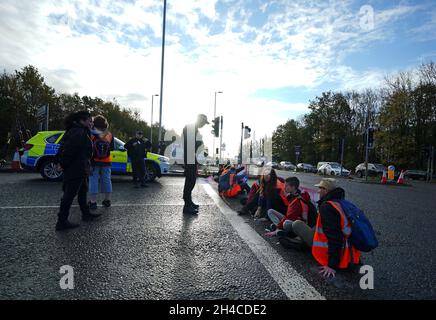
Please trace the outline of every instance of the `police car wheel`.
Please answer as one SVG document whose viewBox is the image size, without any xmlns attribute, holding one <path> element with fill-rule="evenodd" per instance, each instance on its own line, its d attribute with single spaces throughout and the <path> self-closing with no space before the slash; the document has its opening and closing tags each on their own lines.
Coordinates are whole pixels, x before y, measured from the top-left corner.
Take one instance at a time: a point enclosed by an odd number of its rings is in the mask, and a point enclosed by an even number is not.
<svg viewBox="0 0 436 320">
<path fill-rule="evenodd" d="M 58 181 L 61 179 L 63 172 L 58 170 L 56 164 L 52 161 L 54 160 L 47 160 L 42 164 L 40 172 L 43 178 L 49 181 Z"/>
<path fill-rule="evenodd" d="M 157 171 L 155 167 L 150 163 L 147 163 L 146 161 L 145 166 L 146 171 L 145 176 L 145 181 L 150 182 L 154 181 L 156 179 L 157 175 Z"/>
</svg>

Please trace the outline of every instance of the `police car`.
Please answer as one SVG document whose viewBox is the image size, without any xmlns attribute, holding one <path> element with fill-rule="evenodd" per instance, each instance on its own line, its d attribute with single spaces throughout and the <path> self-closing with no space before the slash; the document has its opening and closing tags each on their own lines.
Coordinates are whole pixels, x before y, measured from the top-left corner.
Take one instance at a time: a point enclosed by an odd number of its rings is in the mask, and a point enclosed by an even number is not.
<svg viewBox="0 0 436 320">
<path fill-rule="evenodd" d="M 52 181 L 57 181 L 61 180 L 63 172 L 58 170 L 54 158 L 59 148 L 59 143 L 65 131 L 40 131 L 36 135 L 26 142 L 21 160 L 23 167 L 40 173 L 45 180 Z M 145 159 L 146 171 L 146 180 L 150 182 L 163 175 L 168 173 L 170 165 L 169 158 L 148 152 Z M 124 147 L 124 142 L 114 136 L 114 151 L 111 151 L 112 159 L 112 173 L 126 174 L 132 172 L 131 162 Z"/>
</svg>

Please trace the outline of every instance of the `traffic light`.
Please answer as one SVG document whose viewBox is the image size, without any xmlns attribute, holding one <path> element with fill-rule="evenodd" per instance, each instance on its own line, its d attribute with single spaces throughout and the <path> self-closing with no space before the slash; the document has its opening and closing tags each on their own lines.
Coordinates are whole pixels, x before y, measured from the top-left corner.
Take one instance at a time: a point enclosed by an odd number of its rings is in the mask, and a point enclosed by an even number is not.
<svg viewBox="0 0 436 320">
<path fill-rule="evenodd" d="M 244 133 L 244 139 L 247 139 L 251 137 L 251 128 L 247 126 L 245 126 Z"/>
<path fill-rule="evenodd" d="M 219 137 L 220 127 L 219 129 L 220 123 L 220 117 L 216 117 L 213 121 L 213 128 L 212 133 L 213 133 L 215 137 Z"/>
<path fill-rule="evenodd" d="M 371 127 L 367 129 L 367 133 L 368 137 L 367 138 L 368 144 L 368 148 L 370 149 L 374 147 L 374 128 L 371 128 Z"/>
</svg>

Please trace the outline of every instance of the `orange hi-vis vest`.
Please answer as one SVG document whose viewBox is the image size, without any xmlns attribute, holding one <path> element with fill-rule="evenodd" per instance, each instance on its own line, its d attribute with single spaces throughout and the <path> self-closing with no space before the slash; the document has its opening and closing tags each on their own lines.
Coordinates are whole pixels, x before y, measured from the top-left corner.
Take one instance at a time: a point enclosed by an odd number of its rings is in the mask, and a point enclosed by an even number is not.
<svg viewBox="0 0 436 320">
<path fill-rule="evenodd" d="M 280 181 L 281 180 L 277 180 L 276 187 L 280 192 L 280 196 L 282 199 L 286 207 L 287 206 L 289 205 L 289 202 L 286 196 L 285 189 L 285 183 Z"/>
<path fill-rule="evenodd" d="M 348 268 L 349 264 L 358 264 L 360 260 L 360 251 L 351 246 L 349 239 L 352 231 L 351 224 L 346 215 L 346 214 L 341 206 L 338 202 L 328 201 L 331 206 L 336 209 L 341 219 L 341 229 L 344 236 L 344 246 L 342 249 L 340 259 L 339 268 L 342 269 Z M 321 216 L 319 213 L 317 220 L 313 241 L 312 250 L 312 254 L 317 261 L 319 263 L 323 266 L 328 266 L 329 257 L 328 252 L 328 239 L 323 231 L 321 220 Z"/>
<path fill-rule="evenodd" d="M 108 150 L 108 156 L 103 158 L 94 157 L 94 162 L 107 163 L 113 162 L 112 161 L 112 156 L 110 150 Z M 113 137 L 111 132 L 109 132 L 100 138 L 103 140 L 106 140 L 110 146 Z M 93 145 L 98 139 L 100 139 L 93 135 L 92 137 Z"/>
<path fill-rule="evenodd" d="M 222 192 L 225 197 L 231 198 L 235 197 L 242 191 L 241 187 L 235 180 L 236 175 L 235 173 L 231 173 L 230 176 L 230 189 L 226 191 Z"/>
</svg>

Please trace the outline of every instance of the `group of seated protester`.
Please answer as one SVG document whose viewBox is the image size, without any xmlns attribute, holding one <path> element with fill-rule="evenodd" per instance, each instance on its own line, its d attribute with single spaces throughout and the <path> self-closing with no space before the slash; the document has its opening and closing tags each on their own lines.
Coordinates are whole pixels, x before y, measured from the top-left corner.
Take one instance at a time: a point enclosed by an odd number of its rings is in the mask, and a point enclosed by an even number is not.
<svg viewBox="0 0 436 320">
<path fill-rule="evenodd" d="M 360 252 L 349 241 L 350 234 L 345 231 L 350 230 L 351 226 L 349 221 L 338 203 L 345 198 L 345 190 L 337 186 L 336 180 L 331 178 L 324 179 L 316 185 L 319 189 L 320 199 L 317 203 L 318 209 L 311 200 L 310 195 L 300 190 L 300 181 L 296 176 L 285 179 L 278 177 L 274 169 L 268 167 L 251 187 L 246 197 L 240 202 L 244 206 L 237 212 L 241 215 L 251 214 L 254 218 L 268 220 L 272 223 L 263 236 L 270 237 L 278 237 L 281 244 L 286 247 L 300 250 L 310 249 L 315 260 L 321 265 L 319 273 L 326 277 L 334 277 L 337 269 L 348 269 L 360 264 Z M 235 169 L 235 174 L 239 171 Z"/>
<path fill-rule="evenodd" d="M 225 165 L 220 165 L 218 173 L 215 179 L 218 183 L 218 190 L 221 196 L 232 198 L 236 197 L 242 193 L 248 194 L 251 190 L 248 184 L 248 174 L 247 174 L 244 166 L 236 167 L 229 163 Z"/>
</svg>

